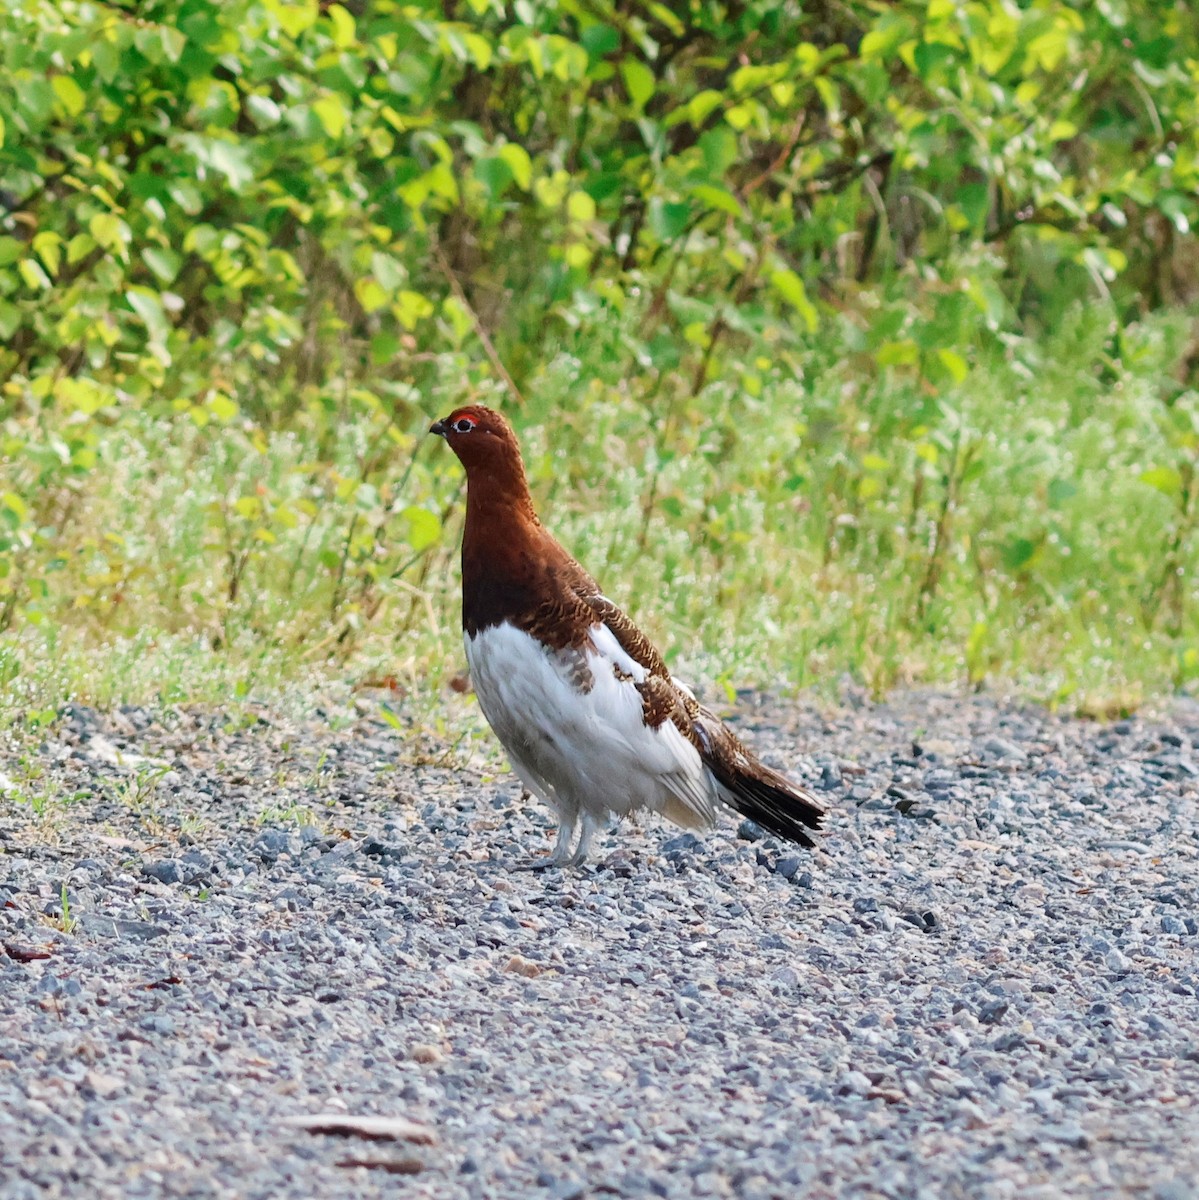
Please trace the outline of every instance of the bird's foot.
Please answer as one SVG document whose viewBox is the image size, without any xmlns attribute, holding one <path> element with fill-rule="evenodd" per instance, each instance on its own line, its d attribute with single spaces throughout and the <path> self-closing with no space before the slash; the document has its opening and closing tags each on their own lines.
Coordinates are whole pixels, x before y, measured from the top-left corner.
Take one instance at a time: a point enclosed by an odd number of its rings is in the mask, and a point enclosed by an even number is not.
<svg viewBox="0 0 1199 1200">
<path fill-rule="evenodd" d="M 571 864 L 569 859 L 563 859 L 551 854 L 516 864 L 511 868 L 516 871 L 524 871 L 537 872 L 565 867 Z"/>
<path fill-rule="evenodd" d="M 597 822 L 589 813 L 583 816 L 582 829 L 577 846 L 572 850 L 574 841 L 575 823 L 573 819 L 565 821 L 560 824 L 554 848 L 550 855 L 516 865 L 514 870 L 540 871 L 549 869 L 580 866 L 586 861 Z"/>
</svg>

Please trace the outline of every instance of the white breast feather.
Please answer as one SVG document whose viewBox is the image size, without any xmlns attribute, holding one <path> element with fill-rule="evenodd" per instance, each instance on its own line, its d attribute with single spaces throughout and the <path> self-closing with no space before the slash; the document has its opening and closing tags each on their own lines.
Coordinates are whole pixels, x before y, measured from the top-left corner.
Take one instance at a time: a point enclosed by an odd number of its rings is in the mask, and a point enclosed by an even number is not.
<svg viewBox="0 0 1199 1200">
<path fill-rule="evenodd" d="M 659 812 L 682 805 L 701 824 L 710 824 L 715 816 L 716 785 L 695 748 L 671 721 L 654 730 L 644 724 L 641 696 L 634 685 L 648 674 L 621 646 L 607 625 L 598 624 L 589 631 L 594 648 L 584 652 L 593 683 L 589 692 L 580 692 L 572 652 L 554 653 L 513 625 L 504 623 L 465 638 L 466 656 L 482 711 L 510 757 L 514 769 L 530 789 L 564 813 L 624 814 L 640 807 Z M 618 679 L 615 668 L 630 678 Z"/>
</svg>

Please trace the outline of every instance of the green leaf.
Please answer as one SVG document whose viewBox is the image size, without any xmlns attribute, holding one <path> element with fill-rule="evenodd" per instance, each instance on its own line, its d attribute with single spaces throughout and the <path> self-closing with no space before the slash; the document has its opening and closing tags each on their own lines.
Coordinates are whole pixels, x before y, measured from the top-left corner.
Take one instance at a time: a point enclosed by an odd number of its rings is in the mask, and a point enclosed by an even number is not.
<svg viewBox="0 0 1199 1200">
<path fill-rule="evenodd" d="M 474 325 L 470 314 L 455 296 L 449 295 L 442 301 L 441 310 L 443 315 L 451 327 L 451 334 L 454 344 L 460 345 L 473 329 Z"/>
<path fill-rule="evenodd" d="M 0 299 L 0 338 L 7 339 L 12 338 L 22 324 L 22 317 L 21 310 L 15 305 L 5 300 Z"/>
<path fill-rule="evenodd" d="M 1171 221 L 1179 233 L 1185 236 L 1190 232 L 1191 222 L 1188 209 L 1195 211 L 1195 203 L 1193 198 L 1187 197 L 1176 191 L 1163 191 L 1158 195 L 1157 202 L 1158 207 Z"/>
<path fill-rule="evenodd" d="M 403 263 L 391 256 L 377 251 L 371 257 L 371 270 L 375 277 L 387 291 L 393 293 L 399 290 L 408 278 L 408 273 Z"/>
<path fill-rule="evenodd" d="M 1036 543 L 1024 537 L 1016 537 L 1005 543 L 1002 549 L 1002 559 L 1004 566 L 1010 570 L 1017 570 L 1026 565 L 1035 555 L 1037 548 Z"/>
<path fill-rule="evenodd" d="M 316 0 L 307 0 L 297 3 L 286 0 L 266 0 L 265 6 L 275 17 L 279 25 L 293 40 L 314 24 L 318 15 L 318 6 Z"/>
<path fill-rule="evenodd" d="M 160 296 L 148 288 L 132 287 L 125 292 L 126 299 L 133 310 L 141 319 L 147 328 L 150 342 L 165 345 L 171 328 Z"/>
<path fill-rule="evenodd" d="M 72 76 L 59 74 L 52 77 L 50 83 L 55 96 L 62 107 L 69 116 L 75 117 L 82 113 L 87 103 L 85 93 Z"/>
<path fill-rule="evenodd" d="M 463 40 L 471 60 L 476 68 L 481 71 L 486 71 L 491 65 L 493 58 L 493 49 L 491 44 L 483 37 L 478 34 L 468 32 L 463 35 Z"/>
<path fill-rule="evenodd" d="M 602 58 L 613 51 L 619 48 L 621 39 L 618 31 L 610 25 L 597 22 L 584 30 L 580 37 L 580 42 L 592 60 Z"/>
<path fill-rule="evenodd" d="M 530 157 L 526 150 L 518 144 L 509 142 L 499 148 L 498 155 L 508 166 L 517 185 L 523 190 L 528 191 L 532 181 L 532 165 Z"/>
<path fill-rule="evenodd" d="M 697 128 L 706 122 L 711 113 L 725 102 L 725 97 L 722 92 L 712 89 L 707 89 L 698 93 L 689 101 L 686 111 L 687 118 Z"/>
<path fill-rule="evenodd" d="M 405 328 L 411 330 L 415 328 L 419 321 L 431 315 L 434 310 L 434 306 L 428 298 L 416 292 L 406 289 L 401 291 L 393 308 L 396 317 Z"/>
<path fill-rule="evenodd" d="M 684 34 L 687 27 L 677 14 L 666 5 L 655 0 L 651 0 L 648 5 L 648 9 L 655 19 L 671 32 L 677 38 L 681 38 Z"/>
<path fill-rule="evenodd" d="M 911 24 L 909 18 L 903 14 L 884 10 L 883 14 L 874 27 L 862 39 L 859 46 L 859 55 L 863 61 L 882 61 L 890 58 L 911 34 Z"/>
<path fill-rule="evenodd" d="M 770 276 L 770 283 L 783 299 L 794 308 L 803 320 L 809 332 L 815 332 L 819 324 L 817 311 L 808 297 L 802 279 L 790 268 L 781 268 L 773 271 Z"/>
<path fill-rule="evenodd" d="M 335 95 L 327 95 L 315 101 L 310 107 L 328 136 L 334 139 L 340 138 L 347 128 L 348 114 L 342 99 Z"/>
<path fill-rule="evenodd" d="M 57 275 L 61 261 L 62 239 L 58 233 L 50 231 L 42 231 L 35 235 L 32 241 L 32 247 L 41 259 L 50 275 Z"/>
<path fill-rule="evenodd" d="M 735 196 L 725 188 L 706 184 L 697 184 L 691 190 L 691 194 L 694 198 L 707 207 L 716 210 L 725 212 L 732 216 L 740 218 L 745 215 Z"/>
<path fill-rule="evenodd" d="M 352 46 L 355 40 L 356 28 L 354 18 L 347 9 L 340 4 L 331 4 L 325 13 L 331 22 L 334 44 L 343 49 Z"/>
<path fill-rule="evenodd" d="M 142 251 L 142 258 L 155 276 L 164 283 L 170 284 L 176 278 L 182 262 L 180 256 L 170 249 L 154 246 L 147 246 Z"/>
<path fill-rule="evenodd" d="M 385 703 L 381 703 L 379 707 L 379 714 L 388 724 L 401 733 L 406 732 L 404 724 L 398 715 Z"/>
<path fill-rule="evenodd" d="M 216 420 L 225 425 L 235 419 L 239 411 L 238 406 L 234 400 L 228 396 L 218 392 L 212 395 L 206 402 L 206 406 Z"/>
<path fill-rule="evenodd" d="M 111 388 L 101 385 L 93 379 L 83 376 L 61 378 L 55 382 L 53 391 L 55 398 L 67 406 L 89 416 L 112 404 L 114 400 Z"/>
<path fill-rule="evenodd" d="M 936 353 L 937 358 L 956 384 L 962 383 L 969 374 L 969 367 L 965 358 L 955 351 L 947 348 L 941 348 Z"/>
<path fill-rule="evenodd" d="M 1046 496 L 1051 507 L 1057 508 L 1077 494 L 1078 490 L 1077 485 L 1070 480 L 1062 478 L 1055 478 L 1049 483 Z"/>
<path fill-rule="evenodd" d="M 255 94 L 245 97 L 244 102 L 248 113 L 257 127 L 264 128 L 274 125 L 280 120 L 281 112 L 277 103 L 268 96 Z"/>
<path fill-rule="evenodd" d="M 251 147 L 246 144 L 191 134 L 186 134 L 180 140 L 202 166 L 216 172 L 225 178 L 231 190 L 236 193 L 241 192 L 255 178 L 251 161 Z"/>
<path fill-rule="evenodd" d="M 43 290 L 52 287 L 52 282 L 38 262 L 31 258 L 24 258 L 18 264 L 18 271 L 27 288 L 31 290 Z"/>
<path fill-rule="evenodd" d="M 649 204 L 649 228 L 661 242 L 670 242 L 681 236 L 687 229 L 691 211 L 689 204 L 666 202 L 656 196 Z"/>
<path fill-rule="evenodd" d="M 171 25 L 164 23 L 158 26 L 157 32 L 164 58 L 171 63 L 177 63 L 180 59 L 187 44 L 187 38 L 182 32 Z"/>
<path fill-rule="evenodd" d="M 50 116 L 54 101 L 54 91 L 46 78 L 26 78 L 16 80 L 13 86 L 15 91 L 20 112 L 27 120 L 40 126 Z"/>
<path fill-rule="evenodd" d="M 888 341 L 879 348 L 875 355 L 876 362 L 881 366 L 912 366 L 919 363 L 920 355 L 919 348 L 916 342 L 910 338 L 896 341 Z"/>
<path fill-rule="evenodd" d="M 389 298 L 387 290 L 375 279 L 368 276 L 363 276 L 354 281 L 353 288 L 354 293 L 364 311 L 369 314 L 377 311 L 387 305 Z"/>
<path fill-rule="evenodd" d="M 745 131 L 763 111 L 762 106 L 755 101 L 751 100 L 731 107 L 725 112 L 725 119 L 732 128 L 739 132 Z"/>
<path fill-rule="evenodd" d="M 474 164 L 474 174 L 487 190 L 489 199 L 492 203 L 502 196 L 507 188 L 513 181 L 513 175 L 509 165 L 497 156 L 478 158 Z"/>
<path fill-rule="evenodd" d="M 596 203 L 585 191 L 574 191 L 566 198 L 567 214 L 571 221 L 582 224 L 594 221 L 596 214 Z"/>
<path fill-rule="evenodd" d="M 654 94 L 655 86 L 655 79 L 651 70 L 637 59 L 626 59 L 620 63 L 620 70 L 630 101 L 639 113 Z"/>
<path fill-rule="evenodd" d="M 723 179 L 726 171 L 739 157 L 739 152 L 736 135 L 727 125 L 722 124 L 700 136 L 698 143 L 709 176 L 714 180 Z"/>
<path fill-rule="evenodd" d="M 404 509 L 401 515 L 406 520 L 408 528 L 407 539 L 412 550 L 417 553 L 436 543 L 440 539 L 442 528 L 441 521 L 437 514 L 416 505 Z"/>
<path fill-rule="evenodd" d="M 106 249 L 123 250 L 129 236 L 129 230 L 115 213 L 103 212 L 93 216 L 88 223 L 89 232 L 98 245 Z"/>
<path fill-rule="evenodd" d="M 1180 473 L 1177 469 L 1163 466 L 1158 466 L 1142 472 L 1139 477 L 1140 481 L 1168 496 L 1174 497 L 1181 494 L 1182 486 L 1182 481 Z"/>
<path fill-rule="evenodd" d="M 81 261 L 96 248 L 96 240 L 88 233 L 79 233 L 74 236 L 67 245 L 67 262 L 73 265 Z"/>
</svg>

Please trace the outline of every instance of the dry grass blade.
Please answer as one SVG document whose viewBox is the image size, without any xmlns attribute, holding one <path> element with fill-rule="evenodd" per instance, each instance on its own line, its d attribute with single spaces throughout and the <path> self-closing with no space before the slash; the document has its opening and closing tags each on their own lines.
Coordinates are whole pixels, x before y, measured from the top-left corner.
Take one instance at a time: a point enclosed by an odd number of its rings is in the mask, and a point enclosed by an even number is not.
<svg viewBox="0 0 1199 1200">
<path fill-rule="evenodd" d="M 310 1132 L 359 1137 L 370 1140 L 401 1140 L 419 1144 L 431 1145 L 437 1141 L 433 1128 L 402 1117 L 362 1116 L 334 1113 L 304 1114 L 281 1118 L 281 1124 Z"/>
<path fill-rule="evenodd" d="M 424 1171 L 425 1165 L 420 1159 L 412 1157 L 396 1158 L 368 1155 L 337 1160 L 336 1166 L 344 1168 L 362 1168 L 385 1171 L 391 1174 L 404 1175 L 415 1175 Z"/>
</svg>

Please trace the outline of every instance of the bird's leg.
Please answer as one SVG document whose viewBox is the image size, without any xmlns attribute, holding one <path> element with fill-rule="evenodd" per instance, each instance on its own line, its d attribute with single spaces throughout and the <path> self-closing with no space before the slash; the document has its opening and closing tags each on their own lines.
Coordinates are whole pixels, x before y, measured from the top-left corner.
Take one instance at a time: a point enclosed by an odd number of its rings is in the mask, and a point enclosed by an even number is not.
<svg viewBox="0 0 1199 1200">
<path fill-rule="evenodd" d="M 585 812 L 582 817 L 582 825 L 580 837 L 576 850 L 569 858 L 566 865 L 573 866 L 578 866 L 584 863 L 589 853 L 591 840 L 599 825 L 598 820 L 589 812 Z"/>
<path fill-rule="evenodd" d="M 560 822 L 554 849 L 550 855 L 534 859 L 528 862 L 517 865 L 516 870 L 541 870 L 564 866 L 574 862 L 570 849 L 574 838 L 576 814 L 560 814 Z"/>
</svg>

